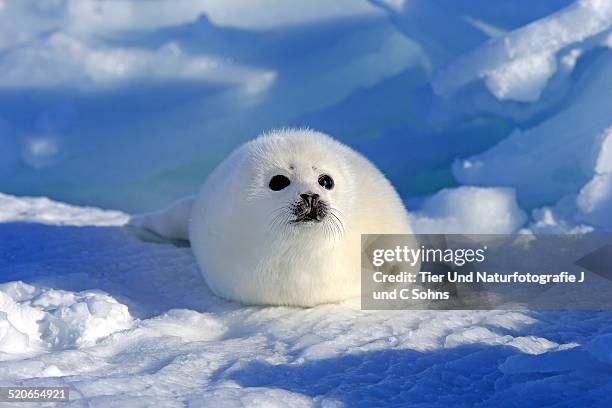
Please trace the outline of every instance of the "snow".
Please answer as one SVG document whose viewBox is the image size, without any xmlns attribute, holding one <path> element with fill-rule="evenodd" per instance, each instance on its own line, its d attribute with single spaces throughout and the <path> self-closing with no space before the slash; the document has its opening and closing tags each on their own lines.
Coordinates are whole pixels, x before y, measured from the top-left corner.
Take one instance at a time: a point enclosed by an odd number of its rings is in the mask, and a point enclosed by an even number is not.
<svg viewBox="0 0 612 408">
<path fill-rule="evenodd" d="M 593 226 L 580 223 L 578 224 L 559 217 L 551 207 L 544 207 L 542 208 L 533 210 L 532 214 L 533 222 L 529 224 L 529 227 L 519 231 L 521 232 L 539 234 L 587 234 L 592 232 L 596 229 Z"/>
<path fill-rule="evenodd" d="M 610 209 L 612 205 L 612 172 L 595 175 L 580 191 L 577 198 L 578 207 L 581 211 L 580 218 L 594 225 L 605 227 L 612 227 L 612 217 L 610 213 Z"/>
<path fill-rule="evenodd" d="M 518 101 L 537 101 L 548 80 L 555 72 L 557 68 L 554 56 L 548 53 L 536 54 L 527 57 L 514 60 L 500 67 L 485 74 L 485 82 L 490 91 L 499 99 L 510 99 Z"/>
<path fill-rule="evenodd" d="M 102 210 L 95 208 L 85 208 L 52 201 L 44 197 L 16 197 L 0 193 L 0 222 L 32 222 L 55 225 L 122 225 L 126 223 L 129 218 L 129 216 L 119 211 L 106 210 Z"/>
<path fill-rule="evenodd" d="M 217 298 L 208 290 L 188 248 L 142 242 L 119 227 L 115 212 L 69 206 L 44 199 L 21 198 L 1 195 L 2 208 L 26 208 L 36 204 L 36 214 L 30 219 L 17 209 L 14 220 L 6 218 L 0 226 L 0 277 L 0 384 L 71 386 L 71 406 L 143 405 L 286 406 L 345 406 L 390 404 L 436 406 L 510 403 L 520 395 L 521 406 L 533 406 L 539 401 L 559 401 L 571 405 L 602 405 L 612 390 L 612 384 L 597 373 L 612 369 L 609 351 L 612 346 L 612 312 L 424 311 L 360 311 L 358 300 L 306 309 L 282 307 L 247 307 Z M 514 206 L 510 191 L 474 191 L 462 194 L 498 194 L 499 205 Z M 58 207 L 71 208 L 75 218 L 50 222 Z M 549 393 L 563 388 L 562 398 Z M 444 193 L 455 200 L 453 191 Z"/>
<path fill-rule="evenodd" d="M 612 123 L 609 113 L 612 84 L 610 80 L 611 60 L 609 54 L 590 67 L 589 80 L 584 82 L 581 91 L 557 114 L 528 129 L 516 129 L 505 139 L 495 146 L 483 153 L 456 162 L 453 171 L 458 180 L 463 183 L 485 186 L 504 186 L 516 188 L 520 204 L 531 207 L 558 201 L 567 195 L 576 194 L 594 174 L 599 151 L 602 147 L 602 134 Z"/>
<path fill-rule="evenodd" d="M 608 222 L 582 202 L 607 203 L 607 198 L 580 198 L 594 191 L 605 192 L 605 176 L 597 176 L 607 159 L 596 160 L 604 131 L 611 126 L 607 108 L 610 104 L 610 9 L 609 2 L 557 0 L 546 2 L 492 2 L 476 7 L 470 1 L 316 1 L 290 5 L 274 0 L 228 2 L 214 1 L 39 1 L 9 2 L 0 12 L 0 75 L 0 191 L 18 195 L 44 196 L 71 203 L 140 212 L 156 210 L 183 196 L 194 194 L 206 175 L 235 147 L 265 130 L 285 126 L 307 126 L 328 132 L 372 159 L 390 179 L 405 200 L 419 204 L 443 188 L 469 187 L 514 189 L 518 206 L 529 215 L 526 226 L 539 222 L 533 215 L 547 209 L 570 229 L 583 225 L 607 229 Z M 498 231 L 521 228 L 512 221 Z"/>
<path fill-rule="evenodd" d="M 609 229 L 611 225 L 608 213 L 611 201 L 609 169 L 610 158 L 609 129 L 612 124 L 607 108 L 610 104 L 610 53 L 605 51 L 594 59 L 595 50 L 607 46 L 606 39 L 612 26 L 612 9 L 609 2 L 585 1 L 577 2 L 556 13 L 498 37 L 477 49 L 457 58 L 438 74 L 433 84 L 437 91 L 448 96 L 467 86 L 469 82 L 481 77 L 500 103 L 488 103 L 488 107 L 477 101 L 475 110 L 483 112 L 505 112 L 501 114 L 526 122 L 525 126 L 516 126 L 508 137 L 483 152 L 457 160 L 453 165 L 453 174 L 460 184 L 513 188 L 516 192 L 519 205 L 531 211 L 530 230 L 542 232 L 584 232 L 596 229 Z M 503 102 L 508 99 L 534 103 L 525 109 Z M 582 74 L 571 74 L 582 61 Z M 450 104 L 464 102 L 469 92 Z M 481 93 L 475 88 L 470 98 Z M 564 72 L 558 72 L 562 63 Z"/>
<path fill-rule="evenodd" d="M 598 152 L 595 168 L 595 172 L 599 174 L 607 173 L 608 172 L 612 172 L 612 127 L 605 130 L 601 135 L 600 139 L 599 154 Z"/>
<path fill-rule="evenodd" d="M 288 125 L 310 125 L 303 115 L 324 110 L 363 90 L 412 68 L 421 73 L 427 64 L 419 45 L 395 30 L 378 8 L 362 1 L 319 1 L 287 6 L 284 1 L 232 2 L 210 1 L 149 1 L 34 1 L 9 3 L 0 13 L 1 44 L 0 73 L 0 96 L 3 108 L 0 112 L 0 159 L 0 191 L 21 195 L 36 194 L 69 202 L 133 211 L 155 210 L 178 197 L 194 193 L 203 176 L 238 144 L 256 136 L 259 132 Z M 320 65 L 325 69 L 312 75 Z M 141 160 L 133 160 L 137 151 Z"/>
<path fill-rule="evenodd" d="M 64 85 L 88 87 L 97 86 L 108 86 L 119 81 L 127 81 L 145 76 L 161 80 L 185 80 L 208 81 L 241 85 L 253 91 L 264 90 L 274 79 L 274 73 L 235 65 L 210 56 L 191 57 L 185 54 L 175 43 L 168 43 L 153 51 L 116 47 L 111 48 L 92 43 L 87 43 L 66 34 L 58 33 L 39 41 L 33 41 L 28 48 L 7 52 L 3 62 L 0 66 L 0 87 L 10 88 L 34 87 L 55 87 Z M 264 81 L 264 84 L 255 87 L 252 82 Z"/>
<path fill-rule="evenodd" d="M 381 12 L 367 2 L 357 2 L 350 0 L 316 0 L 289 4 L 282 0 L 245 0 L 233 1 L 229 4 L 222 0 L 200 1 L 204 10 L 214 24 L 221 26 L 261 30 L 299 24 L 310 24 L 342 17 L 372 16 Z"/>
<path fill-rule="evenodd" d="M 0 383 L 71 385 L 73 405 L 318 406 L 358 405 L 465 406 L 608 405 L 612 315 L 608 312 L 427 312 L 365 312 L 355 302 L 305 309 L 244 307 L 215 298 L 205 286 L 188 248 L 140 242 L 121 228 L 130 213 L 153 211 L 196 191 L 211 170 L 238 145 L 273 127 L 306 126 L 329 133 L 371 159 L 391 181 L 407 205 L 417 232 L 502 233 L 597 233 L 612 230 L 612 79 L 612 2 L 604 0 L 493 1 L 451 0 L 318 0 L 288 3 L 281 0 L 155 0 L 48 0 L 0 1 Z"/>
<path fill-rule="evenodd" d="M 525 222 L 527 217 L 523 210 L 518 206 L 514 190 L 506 188 L 482 188 L 462 186 L 454 189 L 444 189 L 429 197 L 422 203 L 420 210 L 411 214 L 411 222 L 415 233 L 466 234 L 510 234 L 516 232 Z"/>
<path fill-rule="evenodd" d="M 555 14 L 523 27 L 489 42 L 478 49 L 452 63 L 446 70 L 442 71 L 433 83 L 436 92 L 443 94 L 451 93 L 471 81 L 483 78 L 488 88 L 498 99 L 525 102 L 537 101 L 548 81 L 557 70 L 556 57 L 562 50 L 583 45 L 589 39 L 612 28 L 612 4 L 606 1 L 596 0 L 580 0 Z M 580 48 L 571 48 L 571 54 Z"/>
<path fill-rule="evenodd" d="M 608 128 L 601 134 L 598 153 L 594 170 L 595 173 L 590 181 L 583 186 L 577 196 L 576 201 L 579 211 L 578 218 L 596 226 L 603 227 L 612 228 L 612 218 L 609 210 L 612 204 L 612 128 Z"/>
<path fill-rule="evenodd" d="M 5 353 L 26 353 L 49 349 L 49 350 L 91 346 L 99 339 L 103 338 L 117 331 L 130 328 L 132 320 L 127 307 L 106 294 L 87 291 L 76 293 L 59 290 L 41 290 L 21 282 L 11 282 L 1 286 L 1 307 L 5 314 L 4 321 L 7 326 L 7 333 L 4 337 Z M 17 333 L 18 343 L 14 343 L 12 333 Z"/>
</svg>

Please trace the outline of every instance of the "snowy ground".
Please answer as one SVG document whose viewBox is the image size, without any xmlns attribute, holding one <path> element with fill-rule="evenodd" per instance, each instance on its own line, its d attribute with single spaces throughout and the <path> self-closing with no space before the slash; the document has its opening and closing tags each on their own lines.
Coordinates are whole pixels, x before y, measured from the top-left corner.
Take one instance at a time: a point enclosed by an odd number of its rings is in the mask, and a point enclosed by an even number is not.
<svg viewBox="0 0 612 408">
<path fill-rule="evenodd" d="M 2 194 L 0 204 L 7 215 L 0 226 L 0 385 L 70 385 L 72 406 L 122 406 L 131 405 L 184 406 L 185 401 L 197 406 L 375 406 L 383 403 L 416 406 L 607 406 L 612 392 L 612 312 L 419 311 L 360 311 L 357 302 L 303 309 L 280 307 L 243 307 L 212 296 L 198 272 L 189 248 L 141 242 L 128 235 L 119 225 L 126 220 L 120 213 L 68 206 L 44 199 L 21 199 Z M 58 211 L 67 215 L 58 219 Z"/>
</svg>

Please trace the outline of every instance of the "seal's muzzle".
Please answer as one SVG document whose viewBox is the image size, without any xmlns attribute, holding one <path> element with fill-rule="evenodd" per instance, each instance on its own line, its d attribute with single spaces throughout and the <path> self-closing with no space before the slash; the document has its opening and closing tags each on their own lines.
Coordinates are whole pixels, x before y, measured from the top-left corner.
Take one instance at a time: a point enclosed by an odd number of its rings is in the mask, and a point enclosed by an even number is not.
<svg viewBox="0 0 612 408">
<path fill-rule="evenodd" d="M 301 200 L 296 201 L 292 207 L 294 214 L 297 217 L 291 222 L 320 222 L 327 215 L 328 207 L 326 203 L 322 200 L 321 200 L 319 195 L 314 193 L 304 193 L 300 194 Z"/>
</svg>

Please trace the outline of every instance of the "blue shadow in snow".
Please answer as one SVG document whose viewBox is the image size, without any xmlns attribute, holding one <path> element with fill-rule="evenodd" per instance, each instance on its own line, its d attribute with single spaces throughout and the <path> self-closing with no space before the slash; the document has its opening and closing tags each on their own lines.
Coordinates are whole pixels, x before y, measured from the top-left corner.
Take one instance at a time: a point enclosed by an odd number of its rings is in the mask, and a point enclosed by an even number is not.
<svg viewBox="0 0 612 408">
<path fill-rule="evenodd" d="M 585 406 L 598 407 L 610 406 L 610 367 L 598 362 L 590 355 L 579 348 L 540 355 L 527 355 L 512 347 L 476 344 L 453 348 L 423 352 L 411 350 L 385 350 L 352 354 L 298 364 L 273 365 L 257 361 L 249 363 L 239 369 L 218 373 L 217 377 L 233 380 L 242 386 L 279 388 L 311 397 L 338 401 L 348 407 L 375 407 L 379 406 L 416 407 L 497 407 Z"/>
<path fill-rule="evenodd" d="M 128 305 L 132 314 L 140 318 L 147 318 L 175 308 L 186 308 L 201 311 L 213 311 L 231 309 L 239 306 L 215 297 L 207 286 L 198 268 L 190 249 L 173 245 L 142 242 L 121 227 L 77 226 L 59 226 L 17 222 L 0 224 L 0 283 L 20 281 L 37 286 L 70 291 L 101 290 Z"/>
</svg>

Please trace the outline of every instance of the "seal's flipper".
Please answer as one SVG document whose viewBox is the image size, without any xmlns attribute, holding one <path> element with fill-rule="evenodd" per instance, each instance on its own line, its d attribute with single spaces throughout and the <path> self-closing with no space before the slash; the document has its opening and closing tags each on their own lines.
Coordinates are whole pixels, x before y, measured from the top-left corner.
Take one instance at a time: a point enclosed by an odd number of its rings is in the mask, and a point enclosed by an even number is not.
<svg viewBox="0 0 612 408">
<path fill-rule="evenodd" d="M 154 212 L 139 214 L 132 216 L 125 227 L 136 236 L 141 239 L 146 241 L 161 242 L 168 241 L 172 242 L 189 241 L 189 223 L 191 216 L 191 212 L 195 198 L 195 196 L 189 196 L 175 202 L 168 207 Z"/>
</svg>

